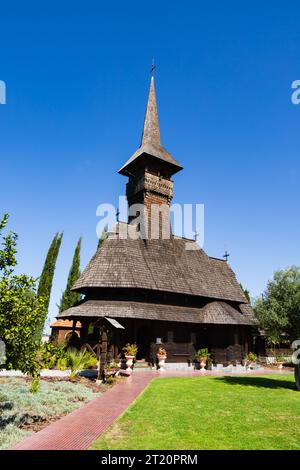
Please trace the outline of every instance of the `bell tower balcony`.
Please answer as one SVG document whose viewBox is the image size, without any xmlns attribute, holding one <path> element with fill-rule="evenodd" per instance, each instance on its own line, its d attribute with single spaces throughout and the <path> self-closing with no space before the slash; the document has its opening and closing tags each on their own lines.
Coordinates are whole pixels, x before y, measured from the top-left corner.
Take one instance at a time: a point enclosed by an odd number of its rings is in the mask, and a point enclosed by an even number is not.
<svg viewBox="0 0 300 470">
<path fill-rule="evenodd" d="M 144 173 L 144 174 L 138 177 L 132 178 L 129 180 L 126 186 L 126 193 L 128 200 L 132 201 L 133 197 L 142 191 L 144 192 L 149 191 L 163 196 L 164 200 L 167 198 L 170 201 L 173 197 L 173 180 L 147 172 Z"/>
</svg>

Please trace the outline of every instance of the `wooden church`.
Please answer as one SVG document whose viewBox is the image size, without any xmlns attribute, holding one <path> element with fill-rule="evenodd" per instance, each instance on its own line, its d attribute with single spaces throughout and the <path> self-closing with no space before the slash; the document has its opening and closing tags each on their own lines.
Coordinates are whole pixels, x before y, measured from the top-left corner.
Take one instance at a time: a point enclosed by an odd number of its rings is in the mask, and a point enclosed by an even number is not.
<svg viewBox="0 0 300 470">
<path fill-rule="evenodd" d="M 173 158 L 161 144 L 154 81 L 152 76 L 142 136 L 141 146 L 118 172 L 128 178 L 126 192 L 129 208 L 136 204 L 142 204 L 147 210 L 148 218 L 152 215 L 154 205 L 166 208 L 157 216 L 158 238 L 145 237 L 127 238 L 119 235 L 126 228 L 134 227 L 138 231 L 134 216 L 130 215 L 127 224 L 118 221 L 115 231 L 109 233 L 73 288 L 84 296 L 79 304 L 59 314 L 58 319 L 72 321 L 75 334 L 79 335 L 81 345 L 88 344 L 93 348 L 99 344 L 104 327 L 108 334 L 108 348 L 111 359 L 119 357 L 125 343 L 136 343 L 138 348 L 137 359 L 154 364 L 158 348 L 163 345 L 167 352 L 167 365 L 175 367 L 177 363 L 189 365 L 193 363 L 196 349 L 208 348 L 214 363 L 241 363 L 248 351 L 253 350 L 253 335 L 255 331 L 255 322 L 252 310 L 232 270 L 226 261 L 210 257 L 197 246 L 196 240 L 189 240 L 173 235 L 164 237 L 164 227 L 170 226 L 169 208 L 173 195 L 173 175 L 182 170 L 182 166 Z M 81 324 L 80 335 L 75 331 L 77 322 Z"/>
</svg>

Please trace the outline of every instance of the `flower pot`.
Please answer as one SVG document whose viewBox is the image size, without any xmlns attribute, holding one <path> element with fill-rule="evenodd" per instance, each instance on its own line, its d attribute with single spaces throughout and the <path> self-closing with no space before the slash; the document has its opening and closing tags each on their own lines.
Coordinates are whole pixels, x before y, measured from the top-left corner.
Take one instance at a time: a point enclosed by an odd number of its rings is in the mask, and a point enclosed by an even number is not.
<svg viewBox="0 0 300 470">
<path fill-rule="evenodd" d="M 282 369 L 283 367 L 283 362 L 279 362 L 278 365 L 278 369 Z"/>
<path fill-rule="evenodd" d="M 157 354 L 158 363 L 159 369 L 160 371 L 164 371 L 165 369 L 164 370 L 165 361 L 167 357 L 168 356 L 165 356 Z"/>
<path fill-rule="evenodd" d="M 127 372 L 131 374 L 132 372 L 132 370 L 133 360 L 135 356 L 129 356 L 125 355 L 126 361 L 126 367 L 127 365 L 126 372 Z"/>
<path fill-rule="evenodd" d="M 205 368 L 207 360 L 205 359 L 200 359 L 200 370 L 205 370 Z"/>
</svg>

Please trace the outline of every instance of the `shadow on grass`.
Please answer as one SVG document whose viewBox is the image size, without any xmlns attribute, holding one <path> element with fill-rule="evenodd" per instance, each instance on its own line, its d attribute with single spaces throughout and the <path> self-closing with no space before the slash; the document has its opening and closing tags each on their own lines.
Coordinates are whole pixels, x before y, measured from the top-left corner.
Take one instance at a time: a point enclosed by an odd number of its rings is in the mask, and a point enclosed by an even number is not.
<svg viewBox="0 0 300 470">
<path fill-rule="evenodd" d="M 12 410 L 14 408 L 14 404 L 11 402 L 3 402 L 5 403 L 0 403 L 0 412 L 6 410 Z"/>
<path fill-rule="evenodd" d="M 17 414 L 13 414 L 13 415 L 6 417 L 5 418 L 0 416 L 0 431 L 5 429 L 8 425 L 13 424 L 15 424 L 17 420 L 18 415 Z"/>
<path fill-rule="evenodd" d="M 231 376 L 225 376 L 223 377 L 217 377 L 216 380 L 232 385 L 237 385 L 252 386 L 261 388 L 278 389 L 283 388 L 285 389 L 296 390 L 296 386 L 293 381 L 285 380 L 279 380 L 274 378 L 258 377 L 245 377 L 239 376 L 235 377 Z"/>
</svg>

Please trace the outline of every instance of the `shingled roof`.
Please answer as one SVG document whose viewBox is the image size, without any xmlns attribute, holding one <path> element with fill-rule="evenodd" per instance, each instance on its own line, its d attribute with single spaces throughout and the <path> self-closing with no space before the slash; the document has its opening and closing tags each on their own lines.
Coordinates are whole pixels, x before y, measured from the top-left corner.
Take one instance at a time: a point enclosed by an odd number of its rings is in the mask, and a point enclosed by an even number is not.
<svg viewBox="0 0 300 470">
<path fill-rule="evenodd" d="M 63 328 L 69 329 L 73 328 L 73 321 L 69 320 L 59 319 L 49 325 L 52 328 L 65 329 Z M 82 326 L 80 322 L 78 320 L 76 323 L 75 329 L 79 329 L 83 327 Z"/>
<path fill-rule="evenodd" d="M 210 302 L 202 308 L 198 308 L 141 302 L 120 301 L 92 300 L 88 300 L 63 312 L 59 316 L 65 318 L 97 318 L 101 317 L 124 318 L 146 319 L 164 321 L 213 324 L 242 325 L 252 325 L 255 323 L 252 315 L 248 313 L 242 313 L 238 306 L 235 308 L 224 302 L 220 302 L 216 301 Z"/>
<path fill-rule="evenodd" d="M 209 257 L 204 251 L 196 246 L 196 242 L 177 237 L 172 237 L 167 240 L 146 240 L 118 239 L 111 233 L 103 242 L 101 247 L 96 253 L 75 284 L 73 289 L 83 293 L 89 288 L 139 288 L 172 293 L 178 293 L 215 299 L 247 303 L 247 300 L 229 264 L 224 261 Z"/>
</svg>

